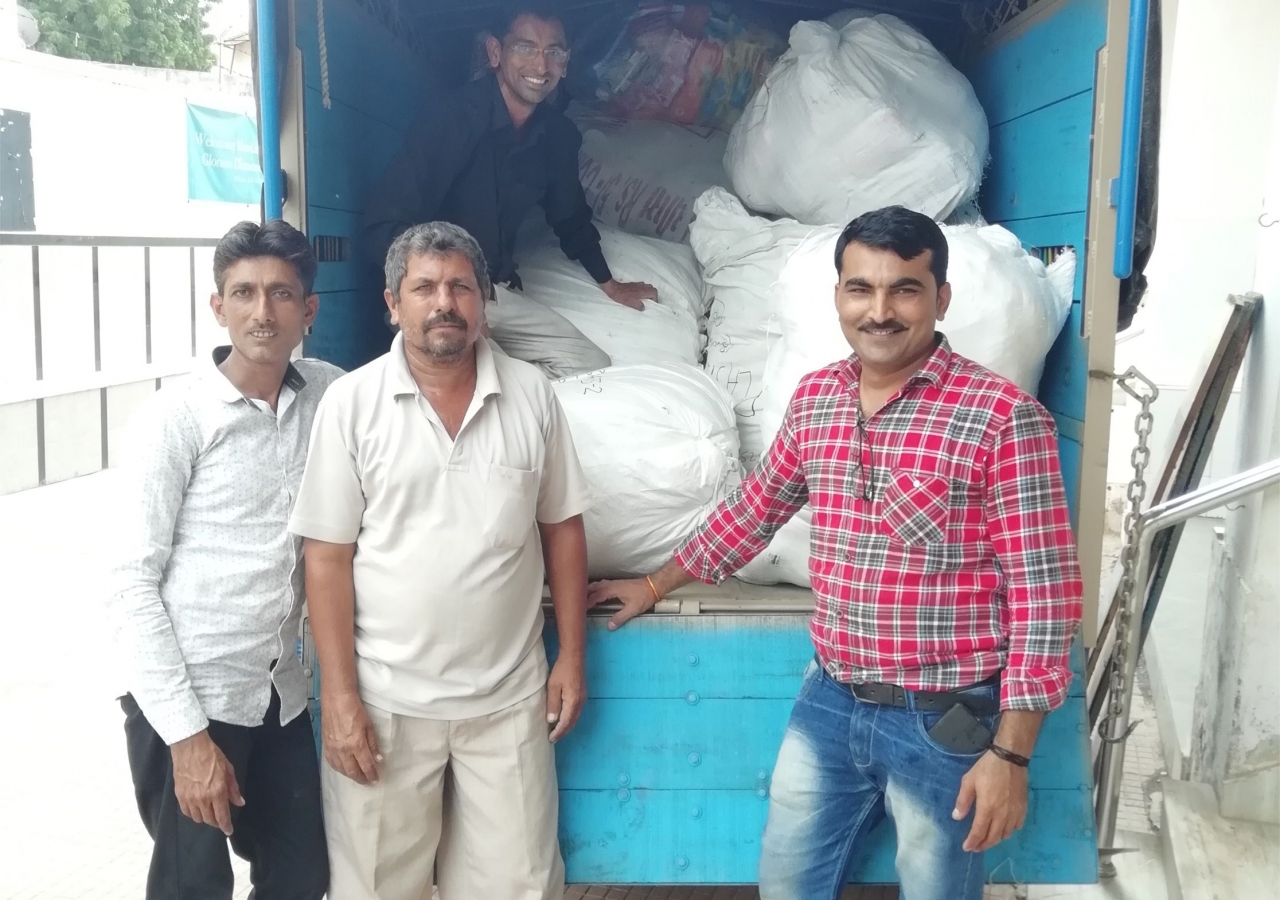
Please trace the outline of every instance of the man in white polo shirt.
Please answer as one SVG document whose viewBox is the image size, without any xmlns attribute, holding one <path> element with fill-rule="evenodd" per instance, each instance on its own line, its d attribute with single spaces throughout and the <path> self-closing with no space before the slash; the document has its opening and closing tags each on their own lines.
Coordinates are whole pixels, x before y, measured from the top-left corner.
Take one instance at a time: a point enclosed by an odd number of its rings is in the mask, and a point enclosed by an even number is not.
<svg viewBox="0 0 1280 900">
<path fill-rule="evenodd" d="M 557 794 L 552 743 L 573 727 L 585 698 L 584 668 L 586 551 L 582 517 L 589 491 L 563 414 L 547 381 L 533 366 L 498 353 L 480 333 L 491 288 L 483 255 L 474 238 L 455 225 L 431 223 L 408 230 L 390 247 L 386 263 L 386 301 L 399 331 L 389 353 L 334 383 L 317 413 L 308 463 L 289 527 L 303 537 L 310 618 L 322 675 L 323 792 L 331 865 L 331 900 L 416 900 L 430 895 L 434 867 L 442 900 L 561 898 L 565 876 L 557 841 Z M 541 636 L 544 573 L 551 588 L 561 653 L 549 678 Z"/>
</svg>

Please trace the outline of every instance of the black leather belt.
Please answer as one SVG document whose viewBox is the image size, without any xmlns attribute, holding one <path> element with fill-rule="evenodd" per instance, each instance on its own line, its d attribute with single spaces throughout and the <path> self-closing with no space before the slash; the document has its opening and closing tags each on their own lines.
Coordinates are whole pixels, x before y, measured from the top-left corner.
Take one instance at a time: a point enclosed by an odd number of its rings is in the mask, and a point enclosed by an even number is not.
<svg viewBox="0 0 1280 900">
<path fill-rule="evenodd" d="M 981 716 L 993 716 L 1000 712 L 999 699 L 968 695 L 957 690 L 941 691 L 910 691 L 896 685 L 872 682 L 845 685 L 857 699 L 874 704 L 903 708 L 907 707 L 907 698 L 910 694 L 914 699 L 915 711 L 942 713 L 958 703 L 965 705 L 973 714 Z M 1000 672 L 988 678 L 969 687 L 999 686 Z"/>
</svg>

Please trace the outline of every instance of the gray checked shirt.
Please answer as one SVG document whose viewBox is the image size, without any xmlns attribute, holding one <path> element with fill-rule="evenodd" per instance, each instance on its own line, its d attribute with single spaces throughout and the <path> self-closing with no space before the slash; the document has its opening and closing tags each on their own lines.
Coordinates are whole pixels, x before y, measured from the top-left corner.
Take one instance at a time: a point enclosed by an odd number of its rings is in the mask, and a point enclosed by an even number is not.
<svg viewBox="0 0 1280 900">
<path fill-rule="evenodd" d="M 247 399 L 216 367 L 231 349 L 223 346 L 183 384 L 158 391 L 133 421 L 115 522 L 119 545 L 109 591 L 109 614 L 116 627 L 127 685 L 151 725 L 168 745 L 202 731 L 210 720 L 251 727 L 264 722 L 273 684 L 280 697 L 281 723 L 287 723 L 304 710 L 308 689 L 296 651 L 303 600 L 301 540 L 288 532 L 287 525 L 303 472 L 312 424 L 322 394 L 343 371 L 319 360 L 299 359 L 289 368 L 274 413 L 265 402 Z"/>
</svg>

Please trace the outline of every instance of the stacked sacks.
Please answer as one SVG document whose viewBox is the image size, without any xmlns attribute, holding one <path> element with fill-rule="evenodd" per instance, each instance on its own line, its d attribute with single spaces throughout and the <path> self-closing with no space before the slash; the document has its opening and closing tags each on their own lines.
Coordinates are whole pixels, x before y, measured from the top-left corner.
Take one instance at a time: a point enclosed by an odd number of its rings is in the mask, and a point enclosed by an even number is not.
<svg viewBox="0 0 1280 900">
<path fill-rule="evenodd" d="M 888 205 L 902 205 L 941 220 L 977 191 L 989 148 L 986 116 L 968 81 L 915 29 L 891 15 L 859 15 L 836 28 L 824 22 L 802 21 L 792 28 L 789 50 L 781 57 L 732 130 L 725 161 L 736 191 L 748 207 L 814 224 L 842 225 L 865 212 Z"/>
<path fill-rule="evenodd" d="M 1045 357 L 1070 313 L 1075 267 L 1074 253 L 1064 253 L 1047 269 L 1040 261 L 1024 252 L 1015 236 L 999 226 L 943 226 L 949 247 L 948 280 L 952 287 L 952 302 L 939 328 L 947 335 L 953 350 L 1005 377 L 1033 396 L 1037 391 Z M 833 300 L 836 277 L 833 258 L 838 229 L 827 229 L 805 241 L 791 256 L 777 279 L 772 300 L 779 337 L 770 351 L 760 403 L 763 431 L 770 442 L 780 426 L 792 394 L 803 376 L 850 355 L 851 350 L 841 331 Z M 768 549 L 738 574 L 743 580 L 765 584 L 782 582 L 808 585 L 810 511 L 808 506 L 776 534 Z"/>
<path fill-rule="evenodd" d="M 694 365 L 665 364 L 617 366 L 553 382 L 553 388 L 569 422 L 575 446 L 593 493 L 593 505 L 585 516 L 589 574 L 592 579 L 642 574 L 656 570 L 739 482 L 738 441 L 731 401 L 721 388 Z"/>
<path fill-rule="evenodd" d="M 631 233 L 676 242 L 687 242 L 697 197 L 711 187 L 729 185 L 722 161 L 728 137 L 727 132 L 660 121 L 619 119 L 572 106 L 569 113 L 584 135 L 579 158 L 581 181 L 596 222 Z"/>
<path fill-rule="evenodd" d="M 610 357 L 615 365 L 638 363 L 683 363 L 697 366 L 701 361 L 705 340 L 701 326 L 707 310 L 702 282 L 695 257 L 688 246 L 628 234 L 601 226 L 602 250 L 615 278 L 620 281 L 643 281 L 653 284 L 659 293 L 658 303 L 646 301 L 643 312 L 614 303 L 578 262 L 567 259 L 555 238 L 547 232 L 530 244 L 521 243 L 517 261 L 525 295 L 559 312 Z"/>
<path fill-rule="evenodd" d="M 711 297 L 705 370 L 732 396 L 738 420 L 742 462 L 746 471 L 754 469 L 766 447 L 760 423 L 760 400 L 769 348 L 771 309 L 768 294 L 791 253 L 806 238 L 821 230 L 789 220 L 772 221 L 751 215 L 737 198 L 722 188 L 713 188 L 699 197 L 694 207 L 695 218 L 690 230 L 690 242 L 699 262 Z"/>
</svg>

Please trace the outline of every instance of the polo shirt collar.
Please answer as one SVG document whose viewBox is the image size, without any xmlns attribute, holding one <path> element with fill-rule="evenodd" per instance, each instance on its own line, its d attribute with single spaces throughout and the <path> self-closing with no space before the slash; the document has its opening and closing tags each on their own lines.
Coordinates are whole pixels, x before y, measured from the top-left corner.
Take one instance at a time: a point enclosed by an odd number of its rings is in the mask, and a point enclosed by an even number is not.
<svg viewBox="0 0 1280 900">
<path fill-rule="evenodd" d="M 477 374 L 475 394 L 478 399 L 483 400 L 490 396 L 501 394 L 501 386 L 493 351 L 487 339 L 480 337 L 475 344 Z M 393 396 L 416 395 L 421 392 L 410 372 L 405 353 L 403 332 L 398 332 L 393 340 L 388 369 Z"/>
<path fill-rule="evenodd" d="M 246 399 L 245 395 L 235 386 L 219 368 L 220 364 L 228 358 L 233 348 L 229 345 L 224 345 L 213 348 L 208 364 L 199 375 L 218 399 L 228 403 L 235 403 Z M 291 362 L 287 367 L 282 386 L 289 389 L 295 394 L 300 393 L 307 383 L 305 379 Z"/>
</svg>

